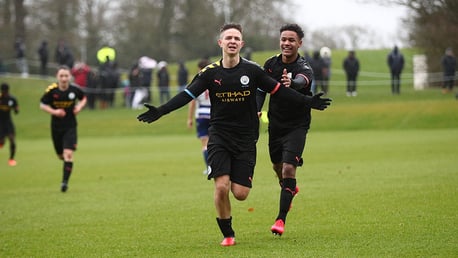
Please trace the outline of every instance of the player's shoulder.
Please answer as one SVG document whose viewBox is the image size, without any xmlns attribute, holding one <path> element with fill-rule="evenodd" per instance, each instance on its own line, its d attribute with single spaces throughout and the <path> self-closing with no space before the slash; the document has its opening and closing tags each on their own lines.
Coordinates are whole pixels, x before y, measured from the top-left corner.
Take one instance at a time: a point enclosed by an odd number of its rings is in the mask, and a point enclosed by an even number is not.
<svg viewBox="0 0 458 258">
<path fill-rule="evenodd" d="M 77 89 L 77 90 L 82 88 L 80 86 L 73 83 L 70 83 L 69 86 L 70 89 Z"/>
<path fill-rule="evenodd" d="M 307 59 L 303 56 L 299 56 L 296 62 L 301 65 L 303 65 L 308 64 L 308 63 Z"/>
<path fill-rule="evenodd" d="M 207 72 L 216 70 L 217 68 L 221 67 L 220 61 L 216 61 L 218 62 L 214 62 L 209 64 L 200 70 L 199 74 L 202 74 Z"/>
<path fill-rule="evenodd" d="M 265 61 L 264 66 L 265 70 L 267 67 L 271 67 L 273 66 L 281 60 L 281 53 L 277 53 L 279 54 L 276 54 L 272 56 L 271 56 Z"/>
<path fill-rule="evenodd" d="M 254 61 L 243 58 L 241 58 L 241 62 L 240 60 L 241 65 L 248 66 L 248 67 L 252 67 L 254 69 L 262 69 L 262 68 L 259 64 Z"/>
<path fill-rule="evenodd" d="M 70 82 L 69 89 L 69 90 L 78 94 L 84 94 L 85 91 L 84 90 L 81 86 L 71 83 Z"/>
<path fill-rule="evenodd" d="M 277 53 L 279 54 L 276 54 L 272 56 L 271 56 L 266 60 L 266 64 L 268 62 L 275 62 L 281 59 L 281 53 Z"/>
<path fill-rule="evenodd" d="M 303 69 L 307 70 L 311 70 L 312 69 L 310 65 L 310 64 L 305 57 L 301 56 L 299 56 L 296 61 L 296 64 Z"/>
<path fill-rule="evenodd" d="M 57 83 L 53 83 L 51 84 L 46 88 L 45 92 L 47 93 L 53 90 L 58 88 L 58 87 Z"/>
</svg>

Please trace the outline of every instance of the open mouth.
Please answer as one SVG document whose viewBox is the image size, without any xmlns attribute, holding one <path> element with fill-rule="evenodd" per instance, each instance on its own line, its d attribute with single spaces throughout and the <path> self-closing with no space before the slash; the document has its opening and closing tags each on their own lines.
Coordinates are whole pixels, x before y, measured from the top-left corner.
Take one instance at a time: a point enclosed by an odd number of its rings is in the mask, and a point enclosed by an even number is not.
<svg viewBox="0 0 458 258">
<path fill-rule="evenodd" d="M 292 48 L 288 47 L 284 47 L 283 46 L 282 51 L 292 51 Z"/>
</svg>

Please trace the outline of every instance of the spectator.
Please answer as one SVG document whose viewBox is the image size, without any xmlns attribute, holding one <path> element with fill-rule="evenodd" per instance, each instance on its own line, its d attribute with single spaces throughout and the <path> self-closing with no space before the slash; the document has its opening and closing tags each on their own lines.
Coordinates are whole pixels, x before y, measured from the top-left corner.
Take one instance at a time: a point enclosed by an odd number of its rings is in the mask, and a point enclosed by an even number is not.
<svg viewBox="0 0 458 258">
<path fill-rule="evenodd" d="M 166 102 L 170 99 L 170 95 L 169 74 L 167 67 L 167 62 L 164 61 L 160 61 L 158 65 L 158 70 L 157 74 L 159 91 L 160 95 L 160 103 L 163 104 Z"/>
<path fill-rule="evenodd" d="M 71 73 L 73 77 L 75 85 L 80 86 L 80 87 L 85 88 L 87 87 L 88 75 L 89 74 L 91 70 L 89 66 L 83 62 L 77 62 L 73 68 L 71 69 Z"/>
<path fill-rule="evenodd" d="M 320 50 L 320 54 L 323 60 L 324 68 L 323 66 L 322 75 L 322 89 L 325 94 L 329 94 L 329 83 L 331 76 L 331 67 L 332 63 L 331 56 L 331 50 L 327 47 L 322 47 Z"/>
<path fill-rule="evenodd" d="M 21 74 L 22 77 L 28 77 L 28 67 L 25 50 L 26 50 L 25 44 L 21 38 L 18 38 L 15 43 L 14 47 L 16 52 L 16 65 L 18 70 Z"/>
<path fill-rule="evenodd" d="M 244 58 L 248 60 L 251 60 L 252 58 L 252 49 L 250 47 L 246 47 L 244 53 Z"/>
<path fill-rule="evenodd" d="M 323 58 L 321 58 L 320 53 L 319 51 L 314 51 L 313 54 L 312 58 L 310 61 L 310 65 L 313 71 L 313 79 L 312 83 L 311 88 L 312 93 L 315 94 L 318 90 L 318 86 L 326 95 L 326 92 L 323 85 L 323 71 L 325 68 L 325 64 Z"/>
<path fill-rule="evenodd" d="M 56 45 L 55 55 L 55 59 L 56 63 L 60 66 L 64 65 L 70 68 L 70 69 L 73 68 L 74 63 L 74 59 L 73 54 L 70 49 L 67 45 L 64 40 L 59 40 L 57 47 Z"/>
<path fill-rule="evenodd" d="M 400 78 L 404 65 L 404 58 L 402 54 L 399 50 L 397 46 L 395 46 L 390 54 L 388 55 L 387 60 L 388 65 L 390 69 L 391 77 L 391 91 L 393 95 L 397 95 L 400 94 Z"/>
<path fill-rule="evenodd" d="M 90 69 L 87 75 L 87 85 L 86 89 L 87 103 L 87 107 L 92 110 L 96 109 L 96 104 L 98 85 L 99 81 L 97 73 L 94 70 Z"/>
<path fill-rule="evenodd" d="M 4 63 L 3 64 L 3 60 L 0 55 L 0 75 L 6 73 L 6 69 Z"/>
<path fill-rule="evenodd" d="M 185 65 L 186 64 L 182 61 L 180 61 L 179 64 L 179 66 L 177 74 L 179 88 L 179 92 L 184 90 L 188 82 L 188 70 Z"/>
<path fill-rule="evenodd" d="M 47 68 L 49 53 L 48 48 L 48 44 L 46 40 L 43 40 L 37 52 L 40 60 L 40 74 L 43 76 L 47 76 Z"/>
<path fill-rule="evenodd" d="M 356 58 L 354 50 L 350 50 L 352 51 L 349 51 L 348 56 L 344 59 L 343 63 L 343 67 L 345 71 L 347 79 L 347 96 L 353 96 L 353 97 L 357 96 L 357 84 L 356 84 L 359 71 L 360 67 L 359 60 Z"/>
<path fill-rule="evenodd" d="M 100 100 L 100 104 L 101 109 L 105 109 L 109 107 L 113 107 L 115 99 L 115 92 L 119 85 L 120 78 L 120 74 L 117 68 L 117 63 L 112 61 L 107 57 L 107 61 L 102 64 L 100 72 L 100 83 L 101 89 Z"/>
<path fill-rule="evenodd" d="M 145 102 L 148 94 L 148 89 L 145 89 L 147 88 L 141 86 L 142 76 L 138 63 L 135 63 L 131 68 L 129 74 L 129 91 L 130 95 L 129 100 L 130 105 L 133 109 L 137 109 L 142 108 L 142 103 Z"/>
<path fill-rule="evenodd" d="M 203 68 L 209 64 L 210 64 L 210 60 L 208 56 L 204 56 L 198 63 L 198 67 L 203 67 Z"/>
<path fill-rule="evenodd" d="M 456 59 L 451 48 L 447 48 L 441 62 L 442 63 L 444 80 L 443 85 L 443 93 L 453 92 L 452 91 L 454 86 L 454 82 L 456 70 L 456 66 L 457 64 Z"/>
</svg>

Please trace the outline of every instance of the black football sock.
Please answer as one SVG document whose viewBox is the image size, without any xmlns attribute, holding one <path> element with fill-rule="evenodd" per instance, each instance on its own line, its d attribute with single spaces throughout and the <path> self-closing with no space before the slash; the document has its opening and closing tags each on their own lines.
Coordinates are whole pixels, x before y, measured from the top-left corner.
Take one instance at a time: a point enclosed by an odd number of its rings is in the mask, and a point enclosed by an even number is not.
<svg viewBox="0 0 458 258">
<path fill-rule="evenodd" d="M 284 178 L 283 181 L 282 188 L 280 196 L 280 202 L 279 213 L 277 219 L 277 220 L 280 219 L 286 222 L 286 217 L 293 199 L 296 186 L 296 179 L 292 178 Z"/>
<path fill-rule="evenodd" d="M 232 217 L 228 218 L 230 219 L 222 219 L 216 218 L 218 225 L 224 237 L 235 237 L 235 233 L 233 229 L 232 228 Z"/>
<path fill-rule="evenodd" d="M 73 166 L 73 162 L 64 162 L 63 171 L 63 181 L 64 183 L 68 183 L 69 179 L 70 178 Z"/>
<path fill-rule="evenodd" d="M 14 159 L 16 151 L 16 145 L 15 143 L 11 143 L 10 146 L 10 159 Z"/>
</svg>

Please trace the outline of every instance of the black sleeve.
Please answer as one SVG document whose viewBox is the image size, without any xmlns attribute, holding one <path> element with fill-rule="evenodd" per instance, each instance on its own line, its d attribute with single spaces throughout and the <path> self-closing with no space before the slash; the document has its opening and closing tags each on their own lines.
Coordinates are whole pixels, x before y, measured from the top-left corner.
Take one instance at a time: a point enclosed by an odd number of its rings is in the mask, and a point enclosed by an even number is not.
<svg viewBox="0 0 458 258">
<path fill-rule="evenodd" d="M 297 90 L 300 89 L 304 88 L 306 86 L 307 82 L 305 78 L 306 77 L 300 76 L 296 76 L 295 78 L 291 80 L 291 84 L 290 87 Z"/>
<path fill-rule="evenodd" d="M 50 105 L 50 104 L 52 101 L 51 95 L 47 93 L 46 93 L 41 97 L 40 102 L 46 105 Z"/>
<path fill-rule="evenodd" d="M 182 91 L 179 93 L 167 102 L 159 107 L 158 108 L 162 114 L 166 114 L 180 108 L 190 102 L 193 98 L 185 91 Z"/>
<path fill-rule="evenodd" d="M 299 108 L 304 108 L 310 106 L 311 98 L 312 97 L 308 96 L 302 94 L 297 91 L 287 87 L 284 87 L 282 84 L 274 94 L 278 97 L 290 102 L 291 102 L 291 104 Z"/>
</svg>

